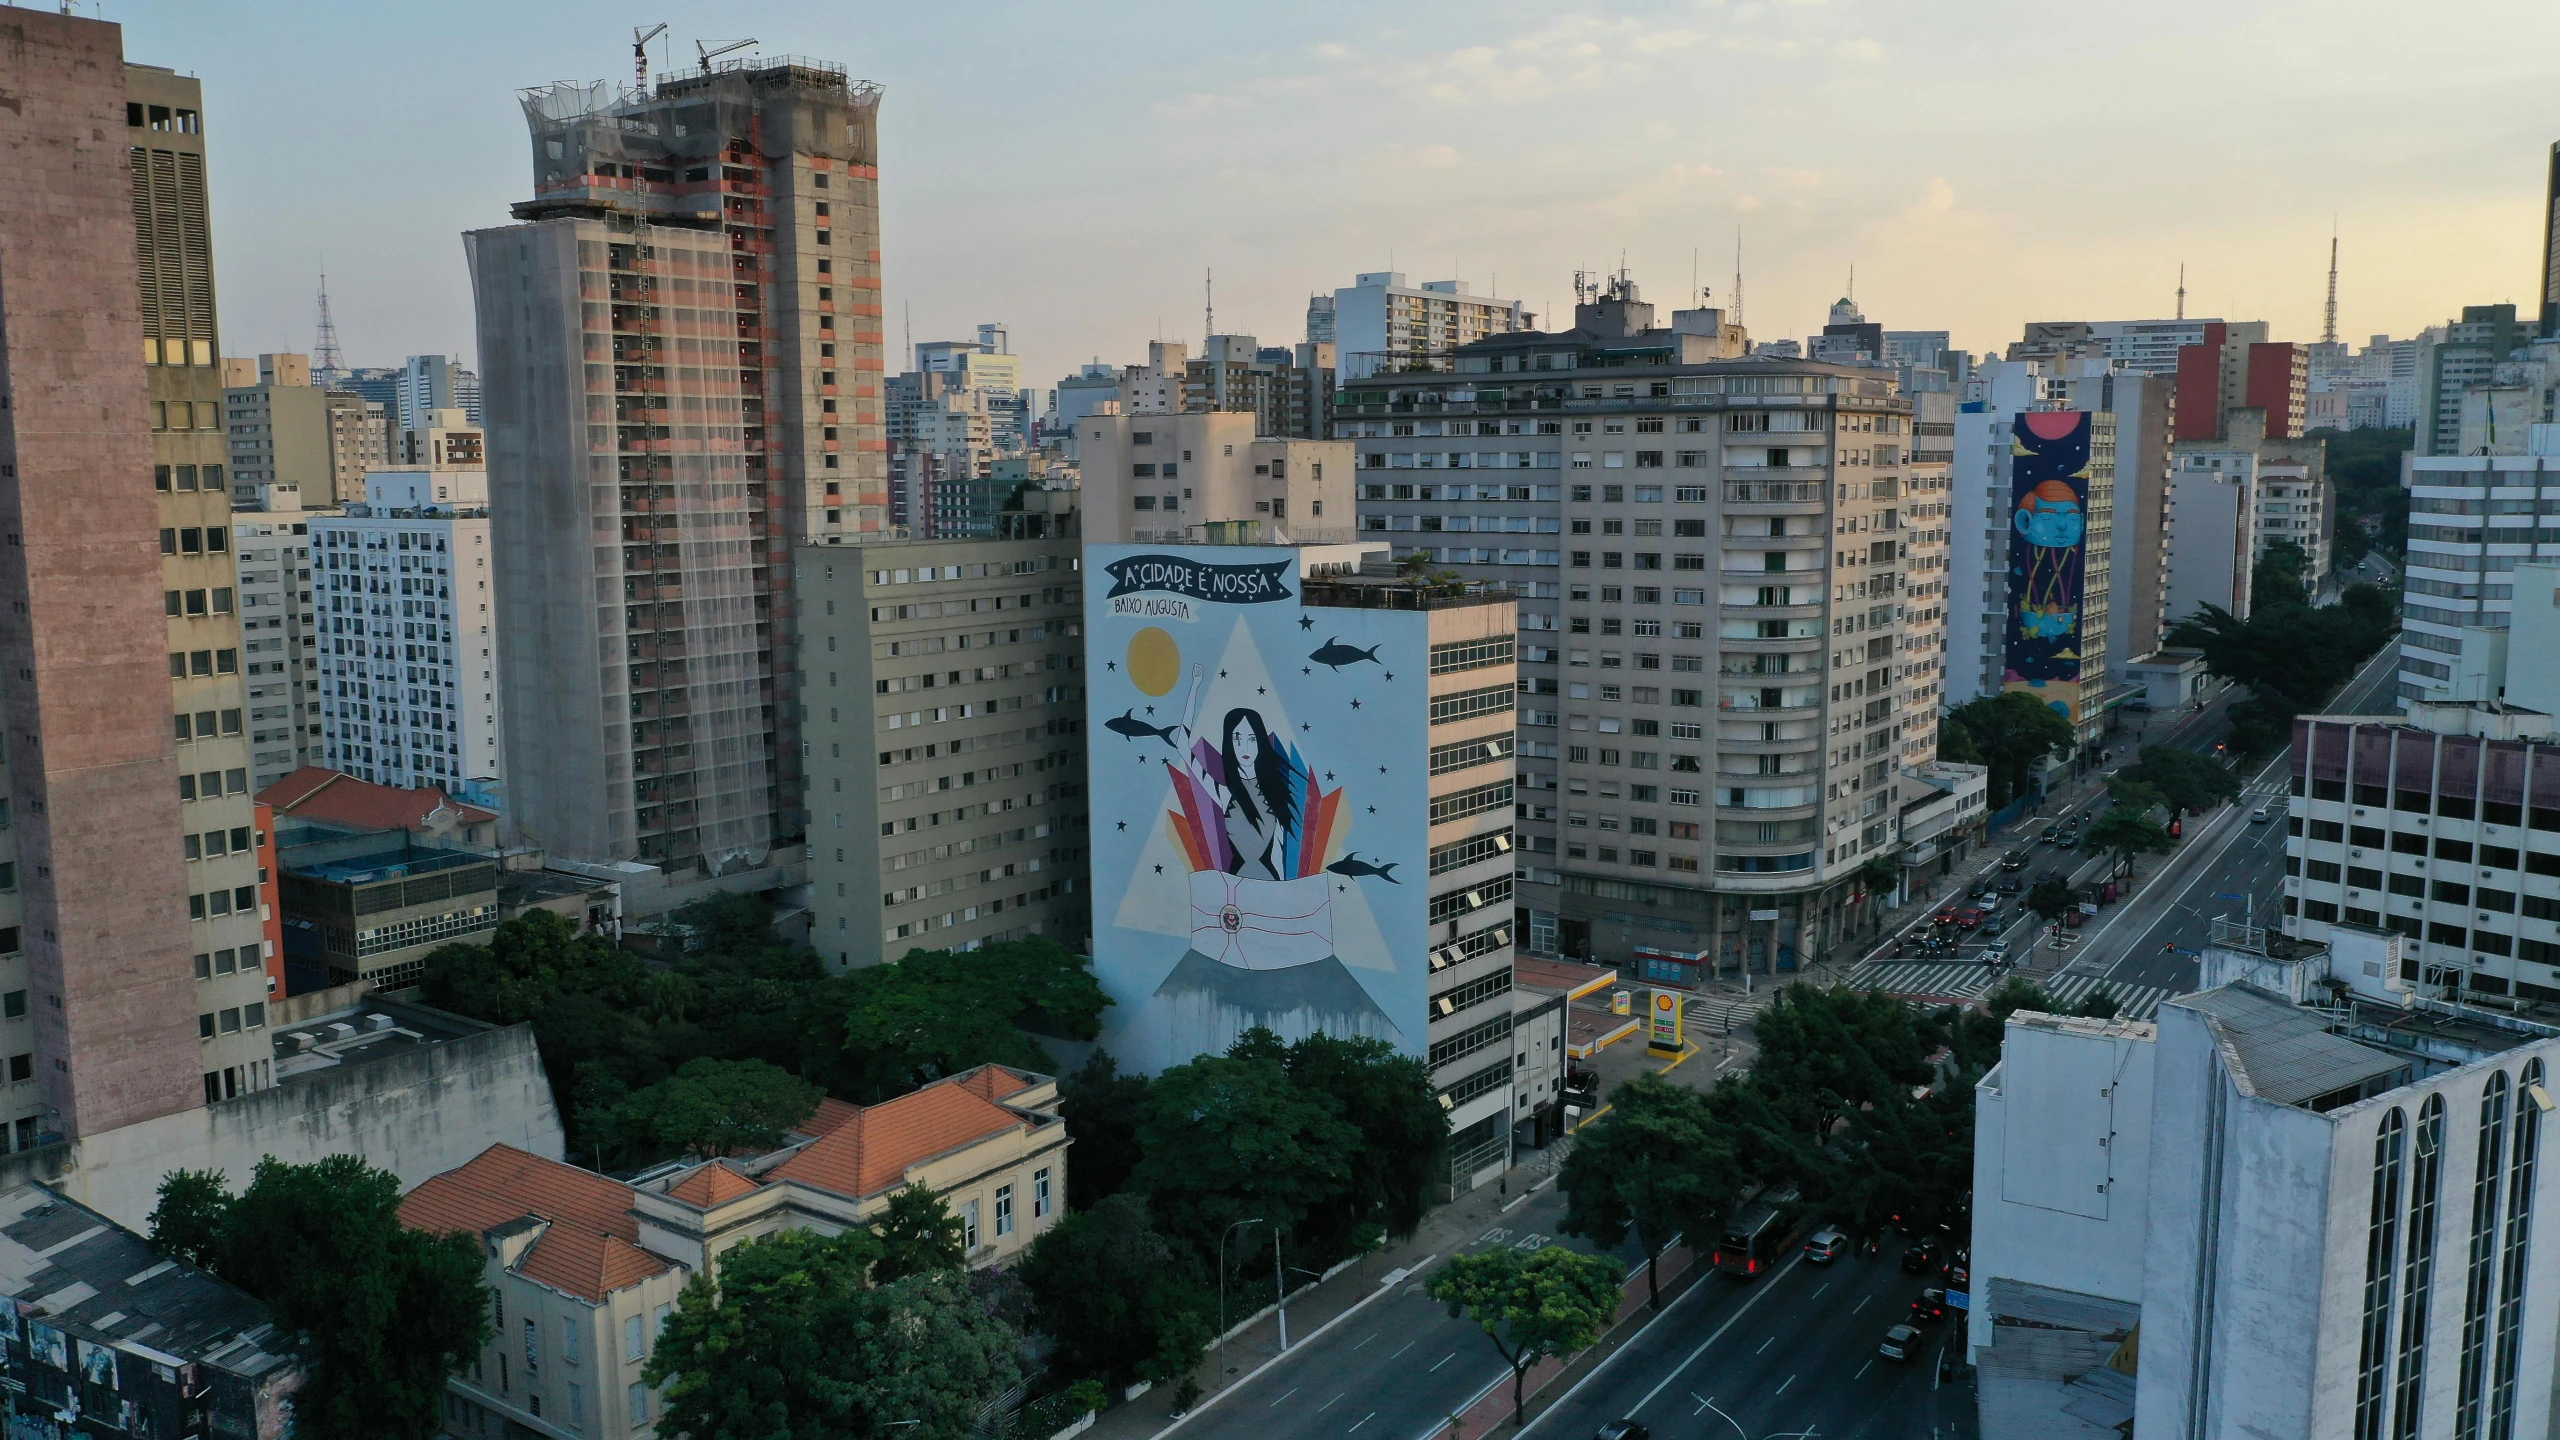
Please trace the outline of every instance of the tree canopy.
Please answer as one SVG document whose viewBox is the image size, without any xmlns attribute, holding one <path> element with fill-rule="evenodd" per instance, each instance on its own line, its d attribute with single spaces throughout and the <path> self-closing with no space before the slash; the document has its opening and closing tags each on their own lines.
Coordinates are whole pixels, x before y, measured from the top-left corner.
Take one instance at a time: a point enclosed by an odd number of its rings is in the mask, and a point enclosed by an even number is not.
<svg viewBox="0 0 2560 1440">
<path fill-rule="evenodd" d="M 963 1269 L 966 1263 L 965 1227 L 934 1191 L 920 1184 L 912 1184 L 894 1193 L 883 1211 L 868 1223 L 881 1246 L 870 1275 L 874 1283 L 885 1283 L 932 1271 Z"/>
<path fill-rule="evenodd" d="M 1605 1249 L 1615 1248 L 1632 1229 L 1645 1253 L 1649 1304 L 1659 1309 L 1658 1254 L 1677 1233 L 1703 1237 L 1730 1205 L 1738 1186 L 1733 1145 L 1707 1106 L 1704 1094 L 1647 1072 L 1612 1089 L 1609 1113 L 1578 1131 L 1557 1180 L 1569 1203 L 1558 1230 L 1587 1238 Z"/>
<path fill-rule="evenodd" d="M 2108 786 L 2119 805 L 2152 803 L 2168 805 L 2183 813 L 2202 813 L 2239 796 L 2242 783 L 2223 764 L 2204 754 L 2174 746 L 2154 745 L 2142 747 L 2135 762 L 2123 768 Z"/>
<path fill-rule="evenodd" d="M 459 1233 L 432 1236 L 403 1226 L 398 1217 L 399 1180 L 353 1156 L 333 1156 L 304 1166 L 263 1158 L 247 1190 L 233 1197 L 219 1173 L 176 1171 L 164 1178 L 152 1220 L 152 1243 L 164 1253 L 203 1267 L 264 1303 L 281 1328 L 309 1336 L 313 1362 L 308 1380 L 296 1397 L 296 1434 L 315 1440 L 426 1439 L 440 1432 L 446 1379 L 470 1363 L 492 1336 L 481 1237 Z"/>
<path fill-rule="evenodd" d="M 2029 787 L 2038 766 L 2051 753 L 2071 748 L 2076 737 L 2069 721 L 2051 707 L 2022 692 L 2009 691 L 1968 701 L 1949 712 L 1942 726 L 1941 754 L 1965 762 L 1988 766 L 1986 803 L 1996 812 Z M 1962 740 L 1950 747 L 1946 738 L 1960 733 Z"/>
<path fill-rule="evenodd" d="M 734 1247 L 721 1255 L 717 1285 L 706 1273 L 690 1279 L 648 1359 L 643 1379 L 663 1388 L 662 1431 L 703 1440 L 889 1440 L 965 1440 L 979 1411 L 1020 1378 L 1019 1335 L 958 1271 L 929 1270 L 875 1286 L 864 1283 L 881 1250 L 876 1237 L 859 1229 L 834 1236 L 792 1230 Z"/>
<path fill-rule="evenodd" d="M 1552 1244 L 1531 1255 L 1511 1246 L 1495 1246 L 1450 1258 L 1427 1282 L 1427 1294 L 1446 1305 L 1449 1315 L 1469 1319 L 1483 1330 L 1512 1371 L 1515 1429 L 1525 1424 L 1524 1375 L 1541 1360 L 1572 1355 L 1598 1339 L 1616 1312 L 1622 1267 L 1611 1257 L 1581 1254 Z"/>
<path fill-rule="evenodd" d="M 1059 1344 L 1058 1363 L 1069 1373 L 1167 1382 L 1193 1368 L 1214 1331 L 1204 1302 L 1209 1279 L 1197 1260 L 1155 1230 L 1143 1196 L 1117 1193 L 1065 1218 L 1036 1239 L 1019 1272 L 1031 1298 L 1033 1319 Z"/>
<path fill-rule="evenodd" d="M 617 1149 L 627 1158 L 635 1147 L 656 1156 L 685 1155 L 708 1157 L 767 1152 L 781 1145 L 793 1128 L 816 1111 L 822 1092 L 788 1071 L 762 1061 L 698 1058 L 686 1062 L 674 1075 L 623 1099 L 608 1118 L 590 1122 L 612 1136 Z"/>
</svg>

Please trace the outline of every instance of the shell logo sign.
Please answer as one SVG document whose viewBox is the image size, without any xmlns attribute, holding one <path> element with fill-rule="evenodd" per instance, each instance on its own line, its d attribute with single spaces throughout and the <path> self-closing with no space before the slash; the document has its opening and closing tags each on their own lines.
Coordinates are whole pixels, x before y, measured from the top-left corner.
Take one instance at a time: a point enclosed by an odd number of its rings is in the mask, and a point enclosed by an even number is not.
<svg viewBox="0 0 2560 1440">
<path fill-rule="evenodd" d="M 1678 991 L 1656 990 L 1652 992 L 1648 1031 L 1648 1050 L 1656 1053 L 1678 1054 L 1684 1046 L 1682 1031 L 1683 1001 Z"/>
</svg>

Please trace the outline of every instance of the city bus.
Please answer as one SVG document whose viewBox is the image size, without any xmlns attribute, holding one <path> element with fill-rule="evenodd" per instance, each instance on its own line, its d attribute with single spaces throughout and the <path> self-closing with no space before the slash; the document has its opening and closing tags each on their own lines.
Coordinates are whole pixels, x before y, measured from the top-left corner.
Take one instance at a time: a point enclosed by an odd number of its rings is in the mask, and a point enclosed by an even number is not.
<svg viewBox="0 0 2560 1440">
<path fill-rule="evenodd" d="M 1805 1211 L 1795 1187 L 1788 1186 L 1772 1191 L 1764 1191 L 1736 1210 L 1726 1223 L 1714 1253 L 1715 1268 L 1727 1274 L 1745 1278 L 1756 1277 L 1785 1257 L 1803 1237 Z"/>
</svg>

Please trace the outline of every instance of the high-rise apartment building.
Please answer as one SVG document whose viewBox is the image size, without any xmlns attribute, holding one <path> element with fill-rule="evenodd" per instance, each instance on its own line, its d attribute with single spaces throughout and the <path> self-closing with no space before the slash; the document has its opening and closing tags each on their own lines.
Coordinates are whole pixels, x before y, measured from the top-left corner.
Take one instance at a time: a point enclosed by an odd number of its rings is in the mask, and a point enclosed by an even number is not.
<svg viewBox="0 0 2560 1440">
<path fill-rule="evenodd" d="M 2283 539 L 2300 545 L 2306 554 L 2305 579 L 2315 582 L 2327 572 L 2332 505 L 2325 470 L 2326 446 L 2324 441 L 2271 437 L 2262 431 L 2262 411 L 2249 407 L 2226 411 L 2219 437 L 2174 444 L 2162 584 L 2171 623 L 2193 616 L 2202 605 L 2213 605 L 2245 618 L 2255 604 L 2254 567 L 2270 545 Z"/>
<path fill-rule="evenodd" d="M 1336 428 L 1359 452 L 1361 534 L 1506 589 L 1519 600 L 1519 903 L 1532 953 L 1598 954 L 1664 979 L 1695 977 L 1700 966 L 1810 962 L 1852 932 L 1865 860 L 1893 851 L 1912 684 L 1939 684 L 1931 656 L 1911 650 L 1907 505 L 1939 498 L 1913 493 L 1911 405 L 1891 371 L 1740 358 L 1742 335 L 1716 310 L 1677 311 L 1666 328 L 1622 280 L 1578 308 L 1571 331 L 1496 336 L 1456 352 L 1443 373 L 1380 374 L 1345 384 Z"/>
<path fill-rule="evenodd" d="M 0 1106 L 11 1149 L 95 1134 L 273 1083 L 264 1029 L 198 1033 L 198 1014 L 266 1005 L 263 957 L 242 683 L 200 85 L 167 70 L 124 63 L 118 26 L 29 11 L 13 17 L 0 56 L 0 152 L 12 157 L 0 222 L 0 524 L 14 540 L 0 552 L 0 661 L 13 677 L 6 689 L 9 893 L 0 894 L 0 991 L 13 995 L 0 1020 L 13 1061 Z"/>
<path fill-rule="evenodd" d="M 2420 456 L 2459 456 L 2464 389 L 2490 381 L 2497 367 L 2532 338 L 2532 325 L 2519 321 L 2513 303 L 2463 307 L 2460 318 L 2442 327 L 2440 337 L 2431 334 L 2422 346 L 2418 362 L 2420 391 L 2416 408 L 2413 453 Z"/>
<path fill-rule="evenodd" d="M 628 91 L 560 85 L 527 96 L 537 196 L 515 208 L 523 224 L 468 234 L 485 379 L 496 602 L 502 625 L 510 821 L 562 856 L 637 860 L 735 888 L 783 883 L 806 828 L 800 749 L 802 639 L 792 571 L 799 544 L 880 534 L 890 525 L 882 413 L 875 87 L 848 81 L 841 67 L 795 59 L 744 59 Z"/>
<path fill-rule="evenodd" d="M 1203 411 L 1178 414 L 1091 414 L 1077 428 L 1084 502 L 1083 529 L 1088 541 L 1170 543 L 1189 541 L 1309 543 L 1352 536 L 1355 447 L 1335 440 L 1258 436 L 1255 416 L 1238 411 Z"/>
<path fill-rule="evenodd" d="M 1258 434 L 1313 439 L 1330 437 L 1335 384 L 1335 358 L 1331 346 L 1310 342 L 1294 348 L 1261 346 L 1249 335 L 1210 335 L 1202 356 L 1189 362 L 1183 381 L 1183 410 L 1249 411 L 1255 415 Z"/>
<path fill-rule="evenodd" d="M 2088 358 L 2102 358 L 2130 371 L 2152 376 L 2175 377 L 2183 348 L 2206 343 L 2212 328 L 2227 323 L 2213 318 L 2085 322 L 2029 322 L 2022 340 L 2008 347 L 2008 360 Z"/>
<path fill-rule="evenodd" d="M 486 471 L 476 466 L 424 465 L 388 469 L 369 475 L 366 501 L 310 521 L 309 546 L 317 633 L 312 670 L 322 718 L 323 766 L 372 782 L 404 788 L 434 786 L 479 799 L 504 772 Z"/>
<path fill-rule="evenodd" d="M 2456 689 L 2466 649 L 2502 641 L 2528 596 L 2517 567 L 2533 563 L 2540 521 L 2560 516 L 2560 426 L 2534 425 L 2530 453 L 2522 455 L 2409 456 L 2402 477 L 2411 499 L 2404 575 L 2398 695 L 2402 703 L 2453 698 L 2496 699 L 2496 695 L 2463 694 Z"/>
<path fill-rule="evenodd" d="M 1467 281 L 1446 280 L 1410 285 L 1404 272 L 1365 272 L 1333 295 L 1330 336 L 1338 357 L 1337 379 L 1344 382 L 1382 372 L 1446 366 L 1444 357 L 1457 348 L 1488 336 L 1524 330 L 1531 320 L 1520 302 L 1472 295 Z M 1320 313 L 1310 306 L 1310 340 L 1316 340 Z"/>
<path fill-rule="evenodd" d="M 1081 951 L 1090 935 L 1078 540 L 1071 526 L 1042 538 L 894 541 L 812 549 L 801 559 L 809 611 L 812 942 L 833 968 L 870 964 L 918 949 L 967 949 L 995 941 L 1042 934 Z"/>
<path fill-rule="evenodd" d="M 2180 443 L 2223 439 L 2229 413 L 2246 408 L 2265 411 L 2263 435 L 2278 439 L 2299 439 L 2308 409 L 2309 357 L 2306 345 L 2268 340 L 2266 322 L 2206 322 L 2203 338 L 2181 348 L 2175 377 L 2178 390 L 2176 438 Z"/>
<path fill-rule="evenodd" d="M 321 763 L 324 751 L 318 679 L 309 529 L 313 518 L 333 511 L 307 512 L 287 503 L 235 512 L 234 543 L 239 579 L 238 600 L 243 632 L 242 659 L 247 698 L 253 794 L 298 769 Z"/>
<path fill-rule="evenodd" d="M 1009 332 L 1002 324 L 980 324 L 974 341 L 924 342 L 915 347 L 914 363 L 919 374 L 944 377 L 945 386 L 977 392 L 989 422 L 990 442 L 998 453 L 1018 453 L 1027 442 L 1031 418 L 1026 412 L 1019 357 L 1009 351 Z"/>
</svg>

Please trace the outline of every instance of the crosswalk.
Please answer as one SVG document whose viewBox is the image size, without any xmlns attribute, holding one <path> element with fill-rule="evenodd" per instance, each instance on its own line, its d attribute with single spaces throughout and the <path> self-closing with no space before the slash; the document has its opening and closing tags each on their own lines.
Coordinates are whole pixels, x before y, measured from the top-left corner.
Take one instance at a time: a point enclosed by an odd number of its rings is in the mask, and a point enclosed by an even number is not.
<svg viewBox="0 0 2560 1440">
<path fill-rule="evenodd" d="M 1845 976 L 1845 985 L 1913 998 L 1961 1001 L 1976 1000 L 1994 988 L 2005 975 L 1978 963 L 1946 963 L 1919 961 L 1874 961 L 1860 966 Z M 2117 1000 L 2124 1018 L 2147 1021 L 2174 991 L 2166 987 L 2122 984 L 2090 974 L 2029 976 L 2064 1009 L 2075 1008 L 2102 985 Z"/>
</svg>

